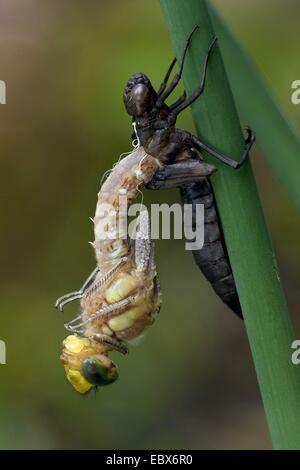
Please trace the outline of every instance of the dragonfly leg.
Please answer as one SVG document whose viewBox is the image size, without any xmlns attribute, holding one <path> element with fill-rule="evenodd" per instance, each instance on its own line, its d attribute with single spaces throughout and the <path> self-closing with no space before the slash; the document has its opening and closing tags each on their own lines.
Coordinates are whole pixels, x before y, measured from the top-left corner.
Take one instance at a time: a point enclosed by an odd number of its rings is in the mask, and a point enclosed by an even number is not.
<svg viewBox="0 0 300 470">
<path fill-rule="evenodd" d="M 136 296 L 130 296 L 117 302 L 112 304 L 107 305 L 102 308 L 95 313 L 83 320 L 82 314 L 79 316 L 67 323 L 65 323 L 65 327 L 68 331 L 72 331 L 76 333 L 82 333 L 82 328 L 86 325 L 101 317 L 104 318 L 109 317 L 113 317 L 119 315 L 124 309 L 133 304 L 136 300 Z"/>
<path fill-rule="evenodd" d="M 209 176 L 216 171 L 216 167 L 200 160 L 190 159 L 183 161 L 177 163 L 163 166 L 154 176 L 150 183 L 147 186 L 148 189 L 165 189 L 177 187 L 183 184 L 187 184 L 199 181 L 199 179 Z"/>
<path fill-rule="evenodd" d="M 103 334 L 96 334 L 94 335 L 88 337 L 88 338 L 98 342 L 105 345 L 110 346 L 115 350 L 125 355 L 127 355 L 129 351 L 125 344 L 117 339 Z"/>
<path fill-rule="evenodd" d="M 162 94 L 166 87 L 171 73 L 176 63 L 176 58 L 174 58 L 171 63 L 163 80 L 159 88 L 158 93 L 159 97 Z"/>
<path fill-rule="evenodd" d="M 179 113 L 180 113 L 198 99 L 203 92 L 204 91 L 207 71 L 208 62 L 214 45 L 216 44 L 217 38 L 215 37 L 211 43 L 205 58 L 201 73 L 201 77 L 200 84 L 196 90 L 188 97 L 174 108 L 174 106 L 171 115 L 175 121 L 177 117 Z"/>
<path fill-rule="evenodd" d="M 158 297 L 161 298 L 160 282 L 156 271 L 155 256 L 154 243 L 151 239 L 151 230 L 150 226 L 149 215 L 147 211 L 142 211 L 138 218 L 139 230 L 137 236 L 134 241 L 135 258 L 135 262 L 137 271 L 148 272 L 152 272 L 154 276 L 154 288 Z M 155 312 L 155 316 L 156 314 L 159 312 Z"/>
<path fill-rule="evenodd" d="M 94 282 L 95 278 L 99 271 L 99 269 L 97 266 L 78 291 L 70 292 L 59 298 L 57 300 L 55 304 L 55 307 L 61 309 L 59 310 L 63 311 L 63 306 L 68 303 L 74 300 L 82 298 L 83 295 L 87 288 Z"/>
<path fill-rule="evenodd" d="M 101 287 L 106 284 L 118 273 L 120 269 L 127 260 L 127 256 L 124 256 L 110 269 L 106 272 L 103 273 L 99 278 L 89 285 L 87 289 L 85 291 L 83 296 L 86 298 L 88 297 L 94 292 Z"/>
<path fill-rule="evenodd" d="M 174 66 L 176 62 L 175 58 L 172 62 L 169 68 L 165 78 L 160 87 L 158 94 L 158 98 L 156 106 L 161 107 L 167 98 L 173 91 L 175 89 L 181 78 L 184 66 L 186 56 L 190 43 L 192 36 L 199 26 L 197 25 L 190 34 L 186 42 L 186 43 L 181 60 L 179 70 L 175 75 L 169 86 L 166 89 L 167 81 Z"/>
<path fill-rule="evenodd" d="M 147 210 L 143 210 L 140 214 L 137 220 L 135 235 L 133 242 L 134 242 L 134 246 L 135 262 L 137 271 L 142 272 L 146 272 L 151 266 L 152 259 L 153 255 L 154 247 L 152 242 L 150 233 L 151 231 L 150 227 L 149 214 Z"/>
<path fill-rule="evenodd" d="M 186 91 L 184 91 L 184 92 L 178 99 L 178 100 L 169 106 L 170 110 L 172 111 L 185 101 L 187 96 L 186 93 Z"/>
<path fill-rule="evenodd" d="M 250 150 L 256 139 L 256 134 L 252 129 L 248 127 L 247 129 L 248 135 L 245 141 L 245 146 L 241 157 L 239 163 L 230 157 L 227 156 L 212 146 L 203 142 L 198 138 L 192 135 L 192 142 L 196 149 L 202 151 L 204 150 L 224 163 L 230 166 L 234 169 L 239 169 L 243 165 L 247 158 Z"/>
<path fill-rule="evenodd" d="M 102 275 L 97 279 L 95 278 L 100 271 L 98 267 L 96 267 L 92 274 L 89 277 L 79 291 L 67 294 L 60 298 L 56 302 L 56 307 L 59 307 L 62 312 L 63 306 L 67 303 L 80 298 L 87 297 L 97 289 L 101 287 L 111 279 L 113 275 L 117 273 L 119 269 L 126 261 L 128 257 L 122 257 L 110 270 Z"/>
</svg>

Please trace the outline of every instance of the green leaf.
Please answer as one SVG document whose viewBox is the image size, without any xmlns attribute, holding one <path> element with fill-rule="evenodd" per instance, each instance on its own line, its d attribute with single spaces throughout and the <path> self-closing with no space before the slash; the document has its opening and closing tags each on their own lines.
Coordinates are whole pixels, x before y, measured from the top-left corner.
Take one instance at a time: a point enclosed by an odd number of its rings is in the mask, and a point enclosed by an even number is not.
<svg viewBox="0 0 300 470">
<path fill-rule="evenodd" d="M 225 66 L 239 112 L 256 131 L 258 145 L 286 188 L 296 206 L 300 211 L 300 187 L 299 183 L 300 167 L 300 139 L 297 131 L 287 117 L 279 107 L 270 89 L 251 60 L 247 55 L 216 10 L 210 4 L 209 8 L 217 35 L 219 39 L 221 51 L 224 58 Z"/>
<path fill-rule="evenodd" d="M 276 449 L 300 449 L 300 375 L 297 367 L 292 364 L 291 359 L 293 334 L 285 298 L 279 276 L 275 258 L 265 222 L 250 162 L 249 160 L 240 170 L 235 171 L 207 156 L 207 160 L 214 163 L 219 169 L 211 179 L 216 197 L 229 254 L 245 320 L 245 324 L 250 344 L 273 444 Z M 233 98 L 218 46 L 213 52 L 209 65 L 205 92 L 193 106 L 192 111 L 198 135 L 203 139 L 238 160 L 243 150 L 244 142 Z M 201 65 L 214 33 L 205 0 L 160 0 L 177 58 L 181 57 L 185 41 L 196 24 L 199 28 L 194 35 L 184 70 L 184 82 L 187 92 L 191 93 L 199 83 Z M 250 92 L 248 99 L 253 99 Z"/>
</svg>

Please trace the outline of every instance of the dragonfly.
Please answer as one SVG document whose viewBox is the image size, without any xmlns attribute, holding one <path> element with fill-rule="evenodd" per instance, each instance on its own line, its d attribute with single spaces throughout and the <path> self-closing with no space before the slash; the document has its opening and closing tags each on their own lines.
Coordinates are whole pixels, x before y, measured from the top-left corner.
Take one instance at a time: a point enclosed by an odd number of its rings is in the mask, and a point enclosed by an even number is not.
<svg viewBox="0 0 300 470">
<path fill-rule="evenodd" d="M 206 151 L 236 171 L 243 165 L 255 140 L 255 132 L 249 128 L 244 150 L 239 163 L 187 131 L 175 127 L 178 115 L 204 93 L 208 63 L 216 42 L 214 38 L 207 52 L 202 69 L 198 88 L 189 97 L 185 93 L 170 106 L 166 104 L 166 100 L 177 86 L 182 76 L 186 55 L 196 26 L 187 40 L 179 66 L 179 70 L 168 84 L 176 59 L 171 64 L 158 90 L 154 89 L 148 77 L 142 72 L 133 74 L 126 83 L 123 95 L 125 109 L 132 119 L 134 144 L 135 149 L 114 166 L 99 192 L 95 216 L 93 220 L 95 239 L 93 243 L 97 266 L 80 289 L 60 297 L 56 302 L 56 307 L 62 310 L 67 303 L 80 299 L 81 311 L 77 317 L 64 325 L 71 334 L 64 340 L 61 357 L 67 378 L 77 392 L 86 395 L 90 390 L 116 382 L 118 375 L 117 368 L 109 355 L 114 350 L 127 355 L 130 341 L 138 339 L 158 316 L 161 304 L 161 289 L 154 258 L 154 245 L 151 239 L 148 211 L 144 211 L 138 216 L 136 237 L 121 236 L 120 219 L 128 216 L 123 214 L 120 205 L 120 196 L 126 196 L 129 206 L 135 201 L 144 187 L 154 190 L 178 187 L 184 202 L 191 204 L 194 210 L 198 204 L 204 204 L 204 244 L 202 248 L 193 251 L 195 261 L 218 295 L 238 316 L 243 317 L 219 218 L 210 178 L 217 168 L 203 160 L 202 152 Z M 197 227 L 198 221 L 193 210 L 193 224 Z"/>
</svg>

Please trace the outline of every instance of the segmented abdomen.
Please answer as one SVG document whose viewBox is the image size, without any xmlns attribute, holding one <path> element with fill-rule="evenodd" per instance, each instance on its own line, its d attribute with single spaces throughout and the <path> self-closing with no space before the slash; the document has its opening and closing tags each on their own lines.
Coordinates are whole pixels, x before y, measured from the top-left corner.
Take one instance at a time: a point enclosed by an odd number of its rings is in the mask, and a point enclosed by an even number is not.
<svg viewBox="0 0 300 470">
<path fill-rule="evenodd" d="M 193 205 L 193 217 L 192 222 L 194 231 L 198 230 L 196 225 L 202 222 L 196 220 L 195 211 L 196 204 L 204 204 L 204 244 L 202 248 L 198 250 L 193 250 L 193 255 L 196 263 L 204 275 L 211 284 L 216 293 L 229 308 L 240 317 L 242 318 L 242 312 L 229 259 L 217 211 L 213 190 L 208 178 L 204 178 L 200 181 L 181 188 L 181 195 L 184 203 Z"/>
<path fill-rule="evenodd" d="M 143 147 L 139 147 L 133 151 L 119 162 L 113 169 L 101 188 L 98 197 L 94 222 L 94 226 L 95 240 L 93 244 L 95 251 L 98 266 L 102 269 L 124 256 L 129 252 L 129 240 L 128 242 L 125 223 L 125 234 L 122 230 L 122 220 L 127 221 L 127 209 L 133 202 L 141 191 L 141 188 L 151 180 L 154 174 L 161 166 L 157 159 L 146 153 Z"/>
</svg>

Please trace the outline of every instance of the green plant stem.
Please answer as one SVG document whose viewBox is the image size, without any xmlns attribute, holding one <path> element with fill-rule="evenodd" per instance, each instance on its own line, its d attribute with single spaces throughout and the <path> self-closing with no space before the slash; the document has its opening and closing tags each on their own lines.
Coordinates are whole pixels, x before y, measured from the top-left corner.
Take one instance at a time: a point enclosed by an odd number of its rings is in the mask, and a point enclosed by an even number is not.
<svg viewBox="0 0 300 470">
<path fill-rule="evenodd" d="M 258 143 L 269 163 L 274 169 L 279 178 L 285 186 L 297 208 L 300 210 L 300 187 L 299 183 L 300 167 L 300 140 L 299 135 L 287 117 L 279 107 L 267 84 L 251 60 L 247 55 L 214 7 L 209 4 L 209 9 L 220 44 L 221 51 L 224 58 L 225 66 L 237 106 L 241 114 L 256 131 L 258 139 Z"/>
<path fill-rule="evenodd" d="M 207 157 L 209 161 L 215 163 L 219 170 L 211 179 L 216 197 L 231 262 L 244 315 L 246 328 L 250 344 L 271 435 L 274 447 L 278 449 L 300 449 L 300 374 L 296 367 L 291 364 L 291 347 L 293 333 L 273 251 L 267 230 L 250 162 L 246 163 L 241 170 L 236 171 Z M 244 143 L 238 117 L 218 46 L 214 51 L 209 64 L 205 92 L 192 108 L 195 123 L 199 137 L 237 159 L 242 152 Z M 194 35 L 184 70 L 184 82 L 187 92 L 191 93 L 199 83 L 200 72 L 205 54 L 214 35 L 205 0 L 160 0 L 177 58 L 180 58 L 187 37 L 196 24 L 200 27 Z"/>
</svg>

